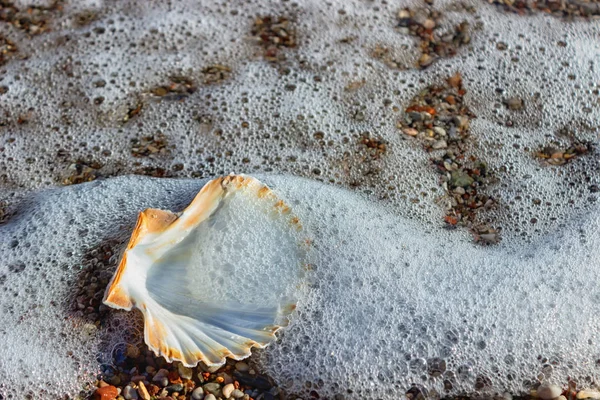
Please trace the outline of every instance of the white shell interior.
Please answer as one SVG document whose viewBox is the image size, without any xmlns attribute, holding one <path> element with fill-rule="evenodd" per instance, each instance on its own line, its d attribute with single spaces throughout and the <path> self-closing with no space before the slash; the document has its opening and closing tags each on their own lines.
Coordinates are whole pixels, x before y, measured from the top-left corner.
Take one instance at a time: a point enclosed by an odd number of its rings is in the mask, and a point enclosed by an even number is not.
<svg viewBox="0 0 600 400">
<path fill-rule="evenodd" d="M 274 339 L 274 331 L 288 323 L 287 317 L 294 305 L 294 293 L 299 287 L 303 269 L 305 250 L 299 235 L 299 225 L 292 222 L 294 217 L 287 209 L 283 212 L 275 206 L 279 200 L 269 190 L 268 195 L 258 197 L 258 190 L 265 187 L 253 178 L 246 178 L 250 183 L 244 186 L 224 185 L 224 193 L 208 205 L 213 211 L 207 218 L 194 225 L 189 224 L 200 211 L 196 200 L 173 224 L 160 232 L 147 234 L 132 248 L 127 250 L 123 275 L 119 283 L 134 305 L 142 311 L 146 322 L 145 337 L 150 348 L 168 360 L 179 360 L 191 367 L 201 360 L 209 365 L 219 365 L 225 363 L 225 356 L 239 359 L 249 356 L 251 347 L 263 347 Z M 201 191 L 198 198 L 212 196 Z"/>
</svg>

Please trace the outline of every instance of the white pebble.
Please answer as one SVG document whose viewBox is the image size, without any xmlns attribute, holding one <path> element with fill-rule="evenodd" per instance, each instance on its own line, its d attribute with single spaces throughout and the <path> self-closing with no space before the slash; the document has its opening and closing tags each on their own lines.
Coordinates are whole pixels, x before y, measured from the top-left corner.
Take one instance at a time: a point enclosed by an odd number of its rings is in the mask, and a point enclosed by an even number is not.
<svg viewBox="0 0 600 400">
<path fill-rule="evenodd" d="M 236 389 L 232 392 L 231 397 L 238 399 L 244 397 L 244 392 L 238 389 Z"/>
<path fill-rule="evenodd" d="M 585 389 L 580 391 L 576 394 L 577 399 L 600 399 L 600 392 L 588 389 Z"/>
<path fill-rule="evenodd" d="M 561 394 L 562 392 L 562 388 L 556 385 L 548 385 L 544 384 L 537 388 L 537 395 L 540 399 L 545 400 L 550 400 L 558 398 Z"/>
<path fill-rule="evenodd" d="M 233 384 L 229 383 L 222 388 L 223 397 L 227 399 L 227 398 L 231 397 L 232 392 L 236 389 L 235 388 Z"/>
<path fill-rule="evenodd" d="M 440 141 L 436 141 L 432 146 L 433 149 L 440 149 L 447 148 L 447 142 L 444 140 L 438 140 Z"/>
<path fill-rule="evenodd" d="M 205 400 L 216 400 L 216 397 L 212 394 L 209 393 L 204 399 Z"/>
</svg>

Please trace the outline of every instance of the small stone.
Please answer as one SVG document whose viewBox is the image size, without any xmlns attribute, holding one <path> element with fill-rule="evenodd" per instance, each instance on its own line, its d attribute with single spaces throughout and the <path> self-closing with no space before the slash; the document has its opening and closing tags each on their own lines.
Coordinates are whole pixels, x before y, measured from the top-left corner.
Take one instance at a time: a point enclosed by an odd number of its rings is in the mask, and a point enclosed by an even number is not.
<svg viewBox="0 0 600 400">
<path fill-rule="evenodd" d="M 222 389 L 222 391 L 223 397 L 227 399 L 227 398 L 231 397 L 231 395 L 235 389 L 234 385 L 230 383 L 230 384 L 225 385 Z"/>
<path fill-rule="evenodd" d="M 101 387 L 97 389 L 96 390 L 94 394 L 94 398 L 98 400 L 114 400 L 119 394 L 118 389 L 112 385 L 108 385 L 108 386 Z"/>
<path fill-rule="evenodd" d="M 160 389 L 160 387 L 154 384 L 148 384 L 147 387 L 148 392 L 152 398 L 152 396 L 154 396 L 159 393 Z"/>
<path fill-rule="evenodd" d="M 405 9 L 403 9 L 399 11 L 397 17 L 400 19 L 406 19 L 410 18 L 410 14 L 409 10 Z"/>
<path fill-rule="evenodd" d="M 580 391 L 576 394 L 577 399 L 600 399 L 600 392 L 588 389 L 585 389 Z"/>
<path fill-rule="evenodd" d="M 248 364 L 242 361 L 238 362 L 236 362 L 235 367 L 236 370 L 242 372 L 247 372 L 250 368 Z"/>
<path fill-rule="evenodd" d="M 232 380 L 231 376 L 226 373 L 222 372 L 217 375 L 218 377 L 218 381 L 224 385 L 226 385 L 232 383 L 233 383 L 233 378 Z"/>
<path fill-rule="evenodd" d="M 138 381 L 142 381 L 146 380 L 146 376 L 142 375 L 138 375 L 131 377 L 130 381 L 137 383 Z"/>
<path fill-rule="evenodd" d="M 419 133 L 418 132 L 416 129 L 412 128 L 405 128 L 403 129 L 402 130 L 404 134 L 411 136 L 415 136 Z"/>
<path fill-rule="evenodd" d="M 158 382 L 163 378 L 168 376 L 168 370 L 164 369 L 159 369 L 157 373 L 154 376 L 152 380 L 155 382 Z"/>
<path fill-rule="evenodd" d="M 169 385 L 169 381 L 167 377 L 165 376 L 164 376 L 157 381 L 157 382 L 161 387 L 165 387 Z"/>
<path fill-rule="evenodd" d="M 128 385 L 123 389 L 122 396 L 127 400 L 137 400 L 138 398 L 138 394 L 136 390 L 132 387 Z"/>
<path fill-rule="evenodd" d="M 204 398 L 204 391 L 202 387 L 198 387 L 193 391 L 191 396 L 192 400 L 203 400 Z"/>
<path fill-rule="evenodd" d="M 126 355 L 128 358 L 132 358 L 134 359 L 138 357 L 139 357 L 140 353 L 139 347 L 129 344 L 126 349 Z"/>
<path fill-rule="evenodd" d="M 234 372 L 234 377 L 240 384 L 245 385 L 256 388 L 256 389 L 267 390 L 271 389 L 272 385 L 267 378 L 257 374 L 253 375 L 252 370 L 248 373 L 237 371 Z"/>
<path fill-rule="evenodd" d="M 463 116 L 455 116 L 454 119 L 453 119 L 456 126 L 461 129 L 467 127 L 469 123 L 469 119 L 467 117 Z"/>
<path fill-rule="evenodd" d="M 175 384 L 173 384 L 169 386 L 166 387 L 167 391 L 172 392 L 181 392 L 183 389 L 183 384 L 179 383 Z"/>
<path fill-rule="evenodd" d="M 514 97 L 507 99 L 505 102 L 506 106 L 511 110 L 520 110 L 522 109 L 524 104 L 522 99 L 518 97 Z"/>
<path fill-rule="evenodd" d="M 434 20 L 430 19 L 426 19 L 423 23 L 422 26 L 426 29 L 431 29 L 435 28 L 436 24 Z"/>
<path fill-rule="evenodd" d="M 231 393 L 231 397 L 232 397 L 236 399 L 243 398 L 245 394 L 241 391 L 242 390 L 236 389 Z"/>
<path fill-rule="evenodd" d="M 179 364 L 178 367 L 179 376 L 184 379 L 191 379 L 192 377 L 192 371 L 190 368 L 186 367 L 182 364 Z"/>
<path fill-rule="evenodd" d="M 221 392 L 221 388 L 220 384 L 212 382 L 204 385 L 203 384 L 203 389 L 207 392 L 212 394 L 215 396 L 220 396 Z"/>
<path fill-rule="evenodd" d="M 110 384 L 114 386 L 118 386 L 121 382 L 121 378 L 117 375 L 113 375 L 113 376 L 109 378 L 109 380 Z"/>
<path fill-rule="evenodd" d="M 438 140 L 440 141 L 436 141 L 432 146 L 433 149 L 443 149 L 448 147 L 447 144 L 448 143 L 444 140 Z"/>
<path fill-rule="evenodd" d="M 206 396 L 205 396 L 204 400 L 216 400 L 216 397 L 211 393 L 210 393 Z"/>
<path fill-rule="evenodd" d="M 544 384 L 540 386 L 539 386 L 537 390 L 537 395 L 540 399 L 545 400 L 550 400 L 555 399 L 562 394 L 562 388 L 556 385 L 548 385 Z"/>
<path fill-rule="evenodd" d="M 141 381 L 139 383 L 138 392 L 139 396 L 143 399 L 141 400 L 150 400 L 151 397 L 150 396 L 143 382 Z"/>
<path fill-rule="evenodd" d="M 451 180 L 450 182 L 453 187 L 467 187 L 471 185 L 474 181 L 475 180 L 464 171 L 462 170 L 456 170 L 451 172 Z"/>
<path fill-rule="evenodd" d="M 422 54 L 418 61 L 419 66 L 424 67 L 426 67 L 432 64 L 434 60 L 435 59 L 427 54 Z"/>
<path fill-rule="evenodd" d="M 417 122 L 421 121 L 423 118 L 422 114 L 419 112 L 412 111 L 408 113 L 408 115 L 412 121 Z"/>
<path fill-rule="evenodd" d="M 437 135 L 442 136 L 446 136 L 447 134 L 445 130 L 441 127 L 435 126 L 437 127 L 433 127 L 433 130 Z"/>
</svg>

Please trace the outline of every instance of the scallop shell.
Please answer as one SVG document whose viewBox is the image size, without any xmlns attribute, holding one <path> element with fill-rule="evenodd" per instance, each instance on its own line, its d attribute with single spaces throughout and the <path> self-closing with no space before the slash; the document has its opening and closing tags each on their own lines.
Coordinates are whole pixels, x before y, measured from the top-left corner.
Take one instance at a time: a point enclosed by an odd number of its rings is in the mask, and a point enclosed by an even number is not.
<svg viewBox="0 0 600 400">
<path fill-rule="evenodd" d="M 274 340 L 276 331 L 287 324 L 289 315 L 296 306 L 292 299 L 300 286 L 306 249 L 301 236 L 301 225 L 288 206 L 266 186 L 254 178 L 241 175 L 231 175 L 209 181 L 191 203 L 180 215 L 157 209 L 147 209 L 140 213 L 136 226 L 116 272 L 107 288 L 103 302 L 110 307 L 127 310 L 138 308 L 144 316 L 144 337 L 149 348 L 169 361 L 178 360 L 190 368 L 201 361 L 210 366 L 222 365 L 227 357 L 238 360 L 249 356 L 253 347 L 262 348 Z"/>
</svg>

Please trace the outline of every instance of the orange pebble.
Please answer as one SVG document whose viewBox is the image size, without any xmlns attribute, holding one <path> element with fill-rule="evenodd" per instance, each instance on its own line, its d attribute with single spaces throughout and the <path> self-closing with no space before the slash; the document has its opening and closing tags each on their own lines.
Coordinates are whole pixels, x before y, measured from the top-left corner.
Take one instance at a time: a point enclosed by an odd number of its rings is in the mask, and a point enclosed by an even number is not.
<svg viewBox="0 0 600 400">
<path fill-rule="evenodd" d="M 94 398 L 97 400 L 113 400 L 119 395 L 118 390 L 115 386 L 109 385 L 108 386 L 104 386 L 97 389 L 96 390 L 94 394 Z"/>
</svg>

